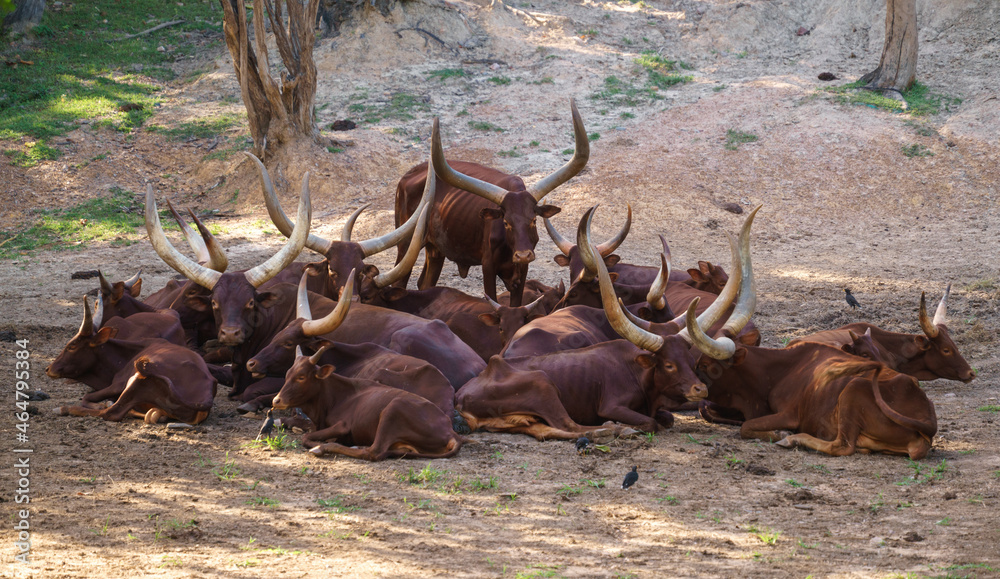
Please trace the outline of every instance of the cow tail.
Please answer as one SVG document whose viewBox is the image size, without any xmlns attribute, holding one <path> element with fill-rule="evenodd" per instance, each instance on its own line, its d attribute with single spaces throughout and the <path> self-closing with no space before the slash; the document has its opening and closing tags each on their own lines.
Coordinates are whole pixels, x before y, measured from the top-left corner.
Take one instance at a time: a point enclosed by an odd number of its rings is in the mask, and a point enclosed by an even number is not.
<svg viewBox="0 0 1000 579">
<path fill-rule="evenodd" d="M 422 453 L 405 453 L 404 457 L 407 458 L 431 459 L 450 458 L 454 456 L 458 453 L 466 439 L 460 435 L 453 433 L 445 448 L 444 452 L 436 454 Z"/>
<path fill-rule="evenodd" d="M 840 378 L 860 374 L 871 371 L 878 371 L 882 366 L 881 362 L 860 359 L 856 360 L 848 360 L 836 362 L 827 365 L 818 371 L 816 378 L 819 383 L 825 383 Z"/>
<path fill-rule="evenodd" d="M 883 399 L 878 383 L 878 379 L 881 368 L 878 368 L 875 372 L 871 380 L 872 384 L 872 388 L 876 403 L 881 411 L 891 420 L 897 424 L 906 428 L 910 428 L 930 438 L 936 434 L 937 429 L 935 424 L 931 424 L 905 416 L 890 407 Z"/>
</svg>

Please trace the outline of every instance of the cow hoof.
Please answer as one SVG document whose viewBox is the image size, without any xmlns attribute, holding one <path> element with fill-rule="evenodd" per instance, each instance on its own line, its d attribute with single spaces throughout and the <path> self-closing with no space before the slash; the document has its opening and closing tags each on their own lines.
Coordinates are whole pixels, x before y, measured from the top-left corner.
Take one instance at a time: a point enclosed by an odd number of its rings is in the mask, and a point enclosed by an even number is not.
<svg viewBox="0 0 1000 579">
<path fill-rule="evenodd" d="M 68 415 L 68 412 L 67 407 L 61 406 L 53 408 L 53 412 L 54 414 L 60 416 L 64 416 Z"/>
<path fill-rule="evenodd" d="M 643 432 L 629 427 L 624 427 L 618 434 L 619 437 L 626 438 L 634 438 L 643 435 Z"/>
<path fill-rule="evenodd" d="M 472 431 L 468 423 L 458 411 L 454 411 L 452 418 L 453 431 L 461 435 L 466 435 L 471 434 Z"/>
<path fill-rule="evenodd" d="M 244 414 L 255 413 L 260 409 L 258 405 L 252 402 L 247 402 L 237 407 L 236 411 L 240 414 Z"/>
<path fill-rule="evenodd" d="M 321 456 L 324 454 L 322 449 L 319 445 L 310 449 L 309 448 L 309 452 L 317 456 Z"/>
<path fill-rule="evenodd" d="M 795 444 L 791 437 L 786 436 L 786 437 L 774 443 L 779 446 L 786 448 L 794 448 Z"/>
</svg>

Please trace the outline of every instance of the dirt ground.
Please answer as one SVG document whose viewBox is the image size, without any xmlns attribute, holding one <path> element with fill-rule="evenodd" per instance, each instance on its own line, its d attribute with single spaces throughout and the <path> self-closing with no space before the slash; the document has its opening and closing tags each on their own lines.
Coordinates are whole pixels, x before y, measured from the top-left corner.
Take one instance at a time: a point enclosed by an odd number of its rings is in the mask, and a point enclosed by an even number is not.
<svg viewBox="0 0 1000 579">
<path fill-rule="evenodd" d="M 563 164 L 572 145 L 568 98 L 575 98 L 593 142 L 587 170 L 545 198 L 563 210 L 553 221 L 567 237 L 585 208 L 600 202 L 594 233 L 607 237 L 617 230 L 631 202 L 636 223 L 619 253 L 627 262 L 653 264 L 660 233 L 671 243 L 675 266 L 691 267 L 700 259 L 728 263 L 723 231 L 735 232 L 742 219 L 720 205 L 764 206 L 755 223 L 752 247 L 759 299 L 754 319 L 769 347 L 811 332 L 865 319 L 890 330 L 916 332 L 920 291 L 936 304 L 947 282 L 953 283 L 949 330 L 979 377 L 969 385 L 942 380 L 922 384 L 936 406 L 940 430 L 929 456 L 919 463 L 881 455 L 836 458 L 739 439 L 737 428 L 707 424 L 693 414 L 679 414 L 674 428 L 653 437 L 613 442 L 608 452 L 579 457 L 569 443 L 481 433 L 452 460 L 365 462 L 250 446 L 261 420 L 239 416 L 222 387 L 210 418 L 193 432 L 52 415 L 52 408 L 77 400 L 87 388 L 46 378 L 43 371 L 80 324 L 82 295 L 96 287 L 94 281 L 70 280 L 71 272 L 99 268 L 121 280 L 142 266 L 145 296 L 173 276 L 138 231 L 132 246 L 93 245 L 62 252 L 42 251 L 0 263 L 3 328 L 30 342 L 33 387 L 51 394 L 30 420 L 32 564 L 14 564 L 14 453 L 3 469 L 3 577 L 757 577 L 987 577 L 1000 575 L 1000 439 L 995 422 L 1000 402 L 998 228 L 1000 106 L 996 96 L 1000 6 L 989 0 L 918 1 L 920 43 L 919 80 L 937 94 L 960 99 L 936 116 L 921 118 L 838 102 L 822 91 L 821 71 L 852 81 L 878 64 L 884 27 L 884 3 L 867 0 L 509 1 L 526 16 L 480 1 L 406 1 L 387 18 L 368 12 L 337 36 L 317 43 L 319 124 L 383 110 L 412 95 L 405 113 L 337 134 L 339 153 L 299 144 L 270 162 L 290 211 L 304 171 L 312 174 L 315 232 L 335 238 L 347 215 L 361 203 L 372 203 L 355 228 L 359 239 L 391 228 L 394 184 L 407 168 L 427 158 L 431 117 L 440 116 L 447 156 L 488 164 L 535 181 Z M 250 267 L 273 253 L 283 240 L 266 220 L 254 171 L 241 156 L 203 161 L 211 140 L 176 143 L 144 131 L 131 140 L 82 125 L 61 147 L 64 157 L 26 170 L 0 163 L 3 223 L 29 223 L 32 209 L 71 205 L 118 186 L 139 193 L 147 180 L 181 206 L 222 211 L 213 223 L 234 267 Z M 157 124 L 243 110 L 225 49 L 177 66 L 203 71 L 196 79 L 171 86 Z M 597 97 L 610 76 L 641 87 L 647 74 L 632 62 L 645 49 L 691 65 L 692 82 L 657 91 L 660 98 L 622 105 Z M 558 250 L 543 237 L 530 276 L 552 284 L 567 275 L 550 259 Z M 460 279 L 448 264 L 441 282 L 478 294 L 482 278 Z M 10 378 L 17 347 L 0 342 L 0 369 Z M 727 130 L 754 134 L 759 140 L 726 149 Z M 619 482 L 632 465 L 638 465 L 639 483 L 626 493 Z M 14 418 L 0 422 L 0 436 L 14 447 Z M 848 286 L 865 307 L 851 312 L 843 301 Z M 71 166 L 107 150 L 108 158 L 77 169 Z M 460 68 L 465 76 L 442 79 L 436 71 Z M 504 132 L 476 130 L 472 123 L 489 122 Z M 373 259 L 381 267 L 393 262 L 394 252 Z M 928 155 L 905 156 L 912 144 Z"/>
</svg>

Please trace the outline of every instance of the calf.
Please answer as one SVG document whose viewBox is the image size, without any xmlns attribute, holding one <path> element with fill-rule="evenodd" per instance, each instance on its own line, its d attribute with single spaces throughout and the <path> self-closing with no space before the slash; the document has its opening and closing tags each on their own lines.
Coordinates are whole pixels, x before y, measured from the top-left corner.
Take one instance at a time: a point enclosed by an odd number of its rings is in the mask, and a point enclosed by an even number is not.
<svg viewBox="0 0 1000 579">
<path fill-rule="evenodd" d="M 871 351 L 871 345 L 866 350 L 863 342 L 858 336 L 868 335 L 880 358 L 888 367 L 923 381 L 927 381 L 944 378 L 968 383 L 975 378 L 976 374 L 959 352 L 951 338 L 946 325 L 947 303 L 951 287 L 950 283 L 938 306 L 933 321 L 927 315 L 925 295 L 922 291 L 918 319 L 923 334 L 908 334 L 889 332 L 867 323 L 854 323 L 835 330 L 820 332 L 794 340 L 790 345 L 806 342 L 815 342 L 829 344 L 853 353 Z"/>
<path fill-rule="evenodd" d="M 446 458 L 456 455 L 465 440 L 453 431 L 450 418 L 428 400 L 411 393 L 381 385 L 373 381 L 348 378 L 336 374 L 332 365 L 319 365 L 323 353 L 322 349 L 311 357 L 299 356 L 286 375 L 285 383 L 272 403 L 276 409 L 299 407 L 315 425 L 318 430 L 303 435 L 302 444 L 316 455 L 332 453 L 373 461 L 394 457 L 427 458 Z"/>
<path fill-rule="evenodd" d="M 161 339 L 135 338 L 142 331 L 121 317 L 113 319 L 119 326 L 95 324 L 85 298 L 84 321 L 74 337 L 46 370 L 48 377 L 75 379 L 88 385 L 93 391 L 84 396 L 79 405 L 55 409 L 60 415 L 100 416 L 106 420 L 119 421 L 130 415 L 141 414 L 147 423 L 156 423 L 163 417 L 197 424 L 207 417 L 212 405 L 217 385 L 206 364 L 198 355 L 184 347 Z M 110 407 L 100 407 L 97 403 L 111 399 L 117 399 Z"/>
</svg>

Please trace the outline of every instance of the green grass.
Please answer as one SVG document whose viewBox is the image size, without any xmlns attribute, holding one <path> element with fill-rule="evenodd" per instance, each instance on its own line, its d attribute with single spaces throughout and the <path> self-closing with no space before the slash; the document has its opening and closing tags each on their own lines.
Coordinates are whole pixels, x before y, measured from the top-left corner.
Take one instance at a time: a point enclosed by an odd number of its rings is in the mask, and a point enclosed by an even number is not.
<svg viewBox="0 0 1000 579">
<path fill-rule="evenodd" d="M 922 484 L 941 479 L 950 467 L 944 458 L 939 464 L 928 469 L 926 465 L 907 459 L 907 465 L 914 471 L 913 474 L 896 483 L 899 486 L 906 486 L 914 484 Z"/>
<path fill-rule="evenodd" d="M 752 524 L 747 530 L 747 532 L 757 537 L 764 544 L 772 546 L 776 544 L 781 534 L 781 531 L 774 531 L 765 527 L 766 528 L 759 528 Z"/>
<path fill-rule="evenodd" d="M 493 124 L 485 121 L 469 121 L 468 123 L 469 127 L 475 130 L 491 132 L 504 132 L 504 129 Z"/>
<path fill-rule="evenodd" d="M 94 0 L 86 3 L 69 4 L 62 10 L 46 10 L 41 23 L 15 46 L 4 41 L 0 54 L 5 60 L 29 60 L 33 65 L 4 66 L 0 81 L 0 139 L 27 139 L 45 141 L 76 129 L 80 120 L 91 119 L 94 126 L 107 126 L 126 133 L 140 127 L 153 113 L 159 87 L 151 81 L 171 80 L 174 74 L 169 67 L 175 56 L 193 52 L 195 48 L 184 36 L 197 31 L 220 32 L 221 9 L 217 3 L 178 3 L 158 0 Z M 159 23 L 182 18 L 186 22 L 137 38 L 118 41 L 120 37 L 147 29 Z M 140 105 L 134 110 L 119 110 L 129 104 Z M 156 49 L 162 45 L 173 50 L 159 53 Z"/>
<path fill-rule="evenodd" d="M 863 84 L 857 81 L 836 87 L 827 87 L 821 90 L 833 94 L 836 101 L 843 104 L 860 105 L 895 112 L 904 112 L 912 116 L 929 116 L 937 114 L 942 111 L 949 112 L 953 111 L 962 103 L 962 99 L 932 92 L 927 86 L 917 82 L 908 90 L 903 92 L 902 96 L 906 103 L 905 111 L 901 102 L 895 99 L 883 96 L 879 93 L 863 89 Z"/>
<path fill-rule="evenodd" d="M 62 250 L 102 242 L 109 242 L 113 245 L 130 245 L 145 236 L 143 211 L 144 201 L 132 192 L 118 188 L 112 188 L 109 192 L 67 209 L 39 210 L 35 213 L 38 217 L 34 224 L 19 231 L 0 231 L 0 258 L 7 258 L 41 249 Z M 164 221 L 164 229 L 178 228 L 170 221 Z M 161 218 L 168 218 L 161 210 Z"/>
<path fill-rule="evenodd" d="M 922 145 L 914 143 L 910 145 L 905 145 L 902 147 L 902 151 L 905 156 L 910 158 L 917 157 L 925 157 L 935 155 L 928 148 Z"/>
<path fill-rule="evenodd" d="M 190 139 L 205 139 L 215 137 L 233 128 L 246 125 L 246 114 L 226 114 L 215 117 L 201 118 L 181 122 L 169 127 L 156 124 L 148 125 L 147 130 L 158 133 L 173 141 L 182 141 Z"/>
<path fill-rule="evenodd" d="M 434 468 L 428 463 L 421 471 L 415 471 L 411 466 L 406 474 L 400 475 L 401 482 L 406 482 L 412 485 L 417 485 L 426 486 L 435 483 L 445 475 L 448 471 L 439 470 Z"/>
<path fill-rule="evenodd" d="M 361 115 L 364 123 L 375 124 L 388 119 L 407 121 L 415 119 L 415 113 L 428 112 L 430 108 L 429 104 L 419 96 L 403 92 L 392 94 L 388 102 L 383 103 L 367 104 L 359 102 L 352 103 L 348 107 L 349 112 Z M 351 100 L 357 100 L 355 95 Z M 361 98 L 367 98 L 367 94 Z"/>
<path fill-rule="evenodd" d="M 650 86 L 641 86 L 613 75 L 605 78 L 602 89 L 590 96 L 594 100 L 601 101 L 618 108 L 629 107 L 635 107 L 653 100 L 663 99 Z"/>
<path fill-rule="evenodd" d="M 432 71 L 428 73 L 428 79 L 435 78 L 443 82 L 451 78 L 462 78 L 468 76 L 464 69 L 458 68 L 445 68 Z"/>
<path fill-rule="evenodd" d="M 1000 412 L 1000 405 L 985 405 L 977 408 L 978 412 L 979 411 L 994 413 Z"/>
<path fill-rule="evenodd" d="M 253 506 L 274 507 L 280 504 L 278 500 L 267 498 L 269 497 L 257 496 L 258 497 L 253 497 L 247 500 L 246 504 Z"/>
<path fill-rule="evenodd" d="M 755 134 L 728 129 L 726 136 L 726 141 L 724 148 L 728 150 L 737 150 L 739 144 L 756 142 L 758 138 Z"/>
<path fill-rule="evenodd" d="M 494 84 L 499 86 L 503 86 L 511 84 L 512 80 L 508 77 L 504 76 L 493 76 L 488 79 L 488 81 Z"/>
<path fill-rule="evenodd" d="M 273 434 L 251 442 L 247 445 L 253 448 L 266 448 L 270 450 L 281 450 L 294 449 L 299 447 L 299 442 L 290 436 L 282 429 L 276 429 Z"/>
<path fill-rule="evenodd" d="M 4 155 L 10 158 L 12 166 L 27 168 L 35 166 L 39 161 L 46 160 L 53 160 L 58 159 L 61 155 L 61 151 L 55 148 L 51 147 L 40 141 L 33 141 L 25 144 L 23 150 L 12 149 L 4 150 Z"/>
</svg>

